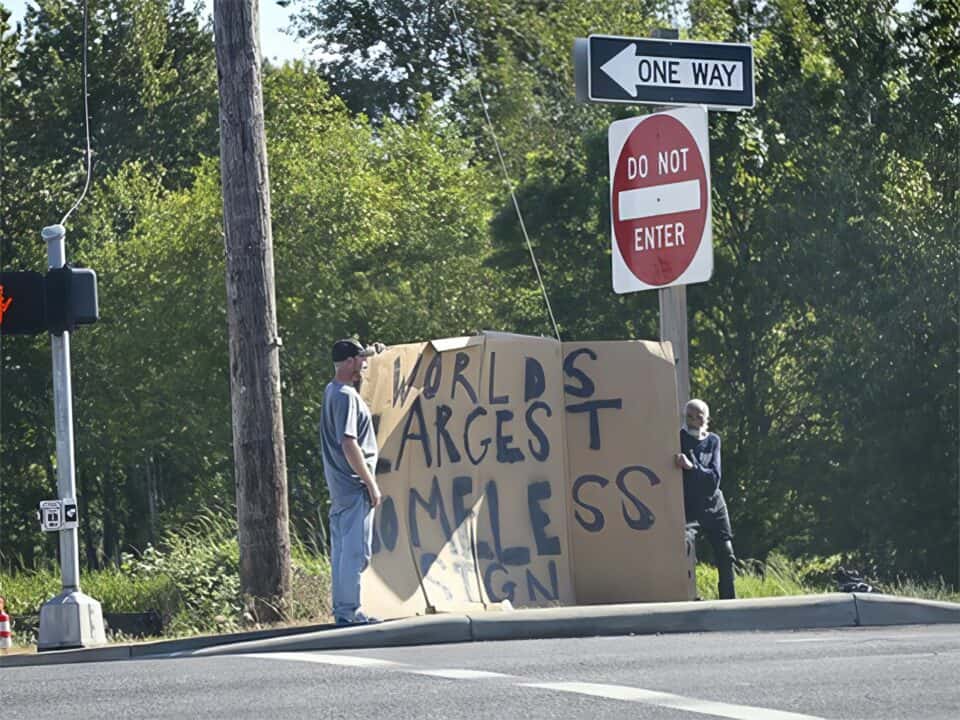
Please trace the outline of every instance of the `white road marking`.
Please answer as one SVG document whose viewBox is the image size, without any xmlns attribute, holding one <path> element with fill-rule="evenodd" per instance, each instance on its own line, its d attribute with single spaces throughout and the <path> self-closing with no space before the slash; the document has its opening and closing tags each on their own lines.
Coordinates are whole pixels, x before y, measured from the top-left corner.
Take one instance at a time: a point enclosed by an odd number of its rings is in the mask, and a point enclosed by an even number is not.
<svg viewBox="0 0 960 720">
<path fill-rule="evenodd" d="M 494 672 L 466 669 L 422 669 L 408 671 L 415 674 L 452 679 L 474 680 L 475 679 L 490 679 L 505 678 L 516 679 L 516 676 Z"/>
<path fill-rule="evenodd" d="M 777 644 L 812 642 L 833 642 L 844 645 L 858 645 L 878 641 L 900 641 L 921 639 L 926 640 L 931 638 L 932 634 L 926 633 L 920 633 L 874 634 L 867 630 L 858 629 L 854 632 L 833 633 L 826 635 L 811 636 L 776 640 Z"/>
<path fill-rule="evenodd" d="M 380 667 L 391 666 L 399 668 L 403 664 L 386 660 L 356 656 L 342 655 L 322 654 L 307 652 L 275 652 L 259 654 L 242 654 L 241 657 L 261 659 L 278 659 L 283 660 L 309 662 L 321 664 L 354 667 Z"/>
<path fill-rule="evenodd" d="M 639 702 L 650 705 L 737 720 L 825 720 L 821 717 L 784 711 L 691 698 L 668 693 L 620 685 L 576 682 L 518 682 L 517 687 L 528 687 L 619 700 Z M 279 652 L 258 654 L 244 654 L 239 657 L 307 662 L 348 667 L 384 667 L 395 671 L 454 680 L 523 679 L 512 675 L 480 670 L 451 668 L 417 668 L 401 663 L 369 657 L 308 652 Z"/>
<path fill-rule="evenodd" d="M 674 709 L 738 720 L 824 720 L 819 717 L 764 708 L 732 704 L 692 698 L 666 693 L 625 686 L 574 682 L 548 682 L 544 683 L 524 683 L 522 686 L 601 697 L 619 700 L 632 701 Z"/>
<path fill-rule="evenodd" d="M 621 191 L 618 196 L 619 221 L 626 221 L 696 210 L 700 209 L 700 180 L 689 180 Z"/>
</svg>

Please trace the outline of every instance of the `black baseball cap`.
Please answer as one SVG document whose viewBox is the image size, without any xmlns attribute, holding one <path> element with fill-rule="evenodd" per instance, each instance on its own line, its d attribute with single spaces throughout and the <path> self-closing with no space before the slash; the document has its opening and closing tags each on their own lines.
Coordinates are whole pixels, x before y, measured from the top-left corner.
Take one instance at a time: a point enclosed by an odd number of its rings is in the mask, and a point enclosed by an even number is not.
<svg viewBox="0 0 960 720">
<path fill-rule="evenodd" d="M 332 348 L 332 358 L 334 362 L 340 362 L 356 356 L 367 357 L 375 354 L 374 348 L 365 348 L 358 340 L 352 339 L 342 339 L 335 342 Z"/>
</svg>

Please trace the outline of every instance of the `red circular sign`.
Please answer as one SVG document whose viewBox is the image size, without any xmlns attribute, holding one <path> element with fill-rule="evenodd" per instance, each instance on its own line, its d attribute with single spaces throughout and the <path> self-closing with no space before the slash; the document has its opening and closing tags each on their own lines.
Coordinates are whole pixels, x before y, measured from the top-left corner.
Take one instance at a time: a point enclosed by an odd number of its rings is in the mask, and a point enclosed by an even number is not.
<svg viewBox="0 0 960 720">
<path fill-rule="evenodd" d="M 630 134 L 620 152 L 614 175 L 611 201 L 614 235 L 624 262 L 639 280 L 649 285 L 666 285 L 677 279 L 689 266 L 701 243 L 709 205 L 709 183 L 701 154 L 693 135 L 680 121 L 670 115 L 654 115 L 640 123 Z"/>
</svg>

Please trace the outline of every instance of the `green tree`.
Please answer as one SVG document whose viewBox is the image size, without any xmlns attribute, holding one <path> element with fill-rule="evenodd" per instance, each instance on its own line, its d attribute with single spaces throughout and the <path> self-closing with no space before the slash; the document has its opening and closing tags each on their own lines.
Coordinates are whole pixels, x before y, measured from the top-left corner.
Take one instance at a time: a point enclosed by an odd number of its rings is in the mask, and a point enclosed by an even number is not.
<svg viewBox="0 0 960 720">
<path fill-rule="evenodd" d="M 956 506 L 955 445 L 949 438 L 957 420 L 956 365 L 956 245 L 948 241 L 950 202 L 932 183 L 929 139 L 912 148 L 902 142 L 904 125 L 914 122 L 899 105 L 911 84 L 902 48 L 910 43 L 897 30 L 910 24 L 887 3 L 784 2 L 760 6 L 702 2 L 693 7 L 694 30 L 705 37 L 741 28 L 757 49 L 758 104 L 754 112 L 713 121 L 714 228 L 717 251 L 716 281 L 690 292 L 698 361 L 693 387 L 715 399 L 726 435 L 727 475 L 741 546 L 759 555 L 778 545 L 796 552 L 845 552 L 857 554 L 884 573 L 911 572 L 956 578 Z M 916 268 L 929 268 L 930 283 L 916 283 Z"/>
<path fill-rule="evenodd" d="M 332 371 L 328 350 L 336 338 L 353 334 L 390 343 L 465 333 L 492 324 L 490 309 L 497 287 L 481 261 L 488 247 L 489 191 L 482 174 L 470 166 L 470 147 L 442 117 L 425 107 L 418 122 L 406 126 L 388 122 L 375 133 L 363 118 L 354 118 L 315 75 L 296 65 L 268 72 L 264 88 L 272 188 L 279 325 L 283 341 L 282 368 L 291 514 L 303 528 L 316 523 L 326 495 L 319 468 L 316 428 L 323 387 Z M 77 333 L 74 345 L 77 403 L 86 409 L 78 424 L 85 446 L 78 456 L 96 513 L 105 520 L 90 539 L 111 557 L 127 546 L 141 547 L 170 525 L 180 524 L 201 505 L 231 506 L 232 490 L 222 233 L 217 164 L 211 159 L 201 164 L 190 187 L 172 191 L 142 166 L 132 164 L 108 180 L 79 219 L 101 239 L 82 259 L 99 271 L 102 321 Z M 156 506 L 154 523 L 143 521 Z"/>
<path fill-rule="evenodd" d="M 170 187 L 188 181 L 201 154 L 216 152 L 216 79 L 211 37 L 200 25 L 198 10 L 186 10 L 183 2 L 112 0 L 90 1 L 88 44 L 89 98 L 94 164 L 92 201 L 104 176 L 118 173 L 125 163 L 139 161 Z M 81 5 L 55 0 L 41 0 L 28 6 L 24 21 L 5 36 L 0 47 L 0 126 L 3 136 L 0 172 L 0 259 L 4 269 L 45 269 L 45 251 L 39 239 L 40 227 L 57 222 L 82 190 L 85 180 L 82 74 L 83 27 Z M 40 535 L 32 519 L 21 521 L 23 510 L 55 489 L 50 356 L 47 336 L 5 338 L 0 350 L 0 495 L 5 553 L 29 563 L 44 543 L 52 557 L 52 545 Z M 96 232 L 74 215 L 68 227 L 68 257 L 74 262 L 99 242 Z M 78 475 L 85 501 L 103 502 L 94 490 L 98 480 Z M 119 208 L 108 224 L 128 233 L 132 222 Z M 3 28 L 9 25 L 9 13 L 3 11 Z M 115 492 L 116 486 L 107 484 L 104 492 Z M 78 434 L 78 446 L 86 440 Z"/>
</svg>

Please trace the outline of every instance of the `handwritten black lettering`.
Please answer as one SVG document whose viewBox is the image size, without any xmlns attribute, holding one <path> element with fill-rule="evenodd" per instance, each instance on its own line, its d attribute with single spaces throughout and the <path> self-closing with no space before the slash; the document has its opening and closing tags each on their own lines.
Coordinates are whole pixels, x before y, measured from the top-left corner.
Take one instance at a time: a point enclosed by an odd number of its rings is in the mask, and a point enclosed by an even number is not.
<svg viewBox="0 0 960 720">
<path fill-rule="evenodd" d="M 496 396 L 494 387 L 496 374 L 496 352 L 490 352 L 488 395 L 489 404 L 493 405 L 502 404 L 507 404 L 509 401 L 509 395 L 504 395 Z"/>
<path fill-rule="evenodd" d="M 501 538 L 499 503 L 499 495 L 497 485 L 494 480 L 489 480 L 485 487 L 486 503 L 489 515 L 491 532 L 494 545 L 492 550 L 487 542 L 483 541 L 478 542 L 477 547 L 478 557 L 482 559 L 495 559 L 505 565 L 514 566 L 522 566 L 530 563 L 530 552 L 529 548 L 518 546 L 503 548 Z"/>
<path fill-rule="evenodd" d="M 593 400 L 573 405 L 566 405 L 566 411 L 573 413 L 579 413 L 588 412 L 590 415 L 589 425 L 590 439 L 589 447 L 594 450 L 601 449 L 601 438 L 599 422 L 599 410 L 604 409 L 622 409 L 622 399 L 607 399 L 605 400 Z"/>
<path fill-rule="evenodd" d="M 463 374 L 463 371 L 468 367 L 470 360 L 468 353 L 460 351 L 456 354 L 454 371 L 451 388 L 451 400 L 455 399 L 456 388 L 458 383 L 462 385 L 470 398 L 471 402 L 475 404 L 478 402 L 477 396 L 473 388 Z"/>
<path fill-rule="evenodd" d="M 602 476 L 591 474 L 585 474 L 576 479 L 572 488 L 572 493 L 574 502 L 592 515 L 591 519 L 586 519 L 581 515 L 579 510 L 575 510 L 575 518 L 582 527 L 589 532 L 595 533 L 601 531 L 605 524 L 605 519 L 600 509 L 585 502 L 581 497 L 582 488 L 589 483 L 594 483 L 603 488 L 610 482 Z"/>
<path fill-rule="evenodd" d="M 549 480 L 544 480 L 528 484 L 528 506 L 531 525 L 537 549 L 538 555 L 560 555 L 562 551 L 559 536 L 547 536 L 546 529 L 552 520 L 542 507 L 541 502 L 548 499 L 553 495 Z"/>
<path fill-rule="evenodd" d="M 529 599 L 533 602 L 537 602 L 537 590 L 544 596 L 544 600 L 553 601 L 559 600 L 559 588 L 557 567 L 555 560 L 550 560 L 548 564 L 548 568 L 550 587 L 549 589 L 543 585 L 530 569 L 526 569 L 526 576 Z"/>
<path fill-rule="evenodd" d="M 530 357 L 525 357 L 524 401 L 526 402 L 541 397 L 545 391 L 546 385 L 545 377 L 543 368 L 540 362 L 534 358 Z"/>
<path fill-rule="evenodd" d="M 392 406 L 396 407 L 399 399 L 401 404 L 405 403 L 410 390 L 413 386 L 423 355 L 418 355 L 417 359 L 408 377 L 404 379 L 401 372 L 401 360 L 398 354 L 394 361 L 394 370 L 393 387 Z"/>
<path fill-rule="evenodd" d="M 444 404 L 439 404 L 436 409 L 437 449 L 437 467 L 441 467 L 444 447 L 452 463 L 458 463 L 461 459 L 460 454 L 446 427 L 453 414 L 452 408 Z"/>
<path fill-rule="evenodd" d="M 486 409 L 481 406 L 476 406 L 468 415 L 465 422 L 464 431 L 464 449 L 472 465 L 476 466 L 481 462 L 486 455 L 489 446 L 492 438 L 486 437 L 479 441 L 482 451 L 478 457 L 474 455 L 471 449 L 470 434 L 470 429 L 472 424 L 477 418 L 488 414 Z"/>
<path fill-rule="evenodd" d="M 429 399 L 435 397 L 439 389 L 442 378 L 442 364 L 443 354 L 437 352 L 426 369 L 423 391 L 423 396 Z"/>
<path fill-rule="evenodd" d="M 527 427 L 537 440 L 538 446 L 534 446 L 533 439 L 528 440 L 528 448 L 535 459 L 542 462 L 548 459 L 550 452 L 550 445 L 549 438 L 534 418 L 534 413 L 538 410 L 545 411 L 547 418 L 552 417 L 552 412 L 549 406 L 544 402 L 538 401 L 531 404 L 527 410 L 525 415 Z"/>
<path fill-rule="evenodd" d="M 408 440 L 420 440 L 424 455 L 425 463 L 428 468 L 432 466 L 432 459 L 429 439 L 421 403 L 421 397 L 417 396 L 412 405 L 405 421 L 395 467 L 399 470 Z M 415 419 L 418 424 L 418 432 L 411 433 L 411 425 Z"/>
<path fill-rule="evenodd" d="M 593 360 L 597 360 L 597 354 L 592 350 L 588 348 L 581 348 L 568 354 L 564 360 L 564 371 L 566 375 L 579 382 L 579 385 L 565 384 L 564 389 L 566 393 L 578 397 L 591 397 L 595 391 L 595 386 L 590 376 L 585 373 L 576 367 L 575 363 L 578 357 L 585 354 Z"/>
<path fill-rule="evenodd" d="M 515 600 L 516 583 L 508 579 L 502 585 L 500 589 L 505 594 L 501 595 L 493 590 L 492 577 L 494 572 L 501 572 L 510 577 L 505 567 L 498 562 L 494 562 L 489 564 L 484 572 L 484 583 L 487 594 L 491 601 L 496 602 L 501 602 L 508 599 L 512 604 Z"/>
<path fill-rule="evenodd" d="M 421 547 L 419 528 L 417 522 L 417 507 L 419 506 L 425 509 L 432 520 L 439 520 L 445 543 L 450 540 L 453 535 L 451 526 L 447 516 L 437 476 L 433 476 L 429 499 L 425 500 L 415 488 L 410 488 L 408 502 L 408 522 L 411 546 Z"/>
<path fill-rule="evenodd" d="M 452 483 L 452 500 L 454 523 L 457 528 L 463 527 L 465 521 L 472 513 L 463 500 L 472 493 L 473 487 L 473 479 L 469 476 L 458 476 L 453 478 Z"/>
<path fill-rule="evenodd" d="M 512 420 L 514 415 L 512 411 L 508 410 L 497 410 L 496 416 L 497 462 L 509 464 L 524 461 L 524 456 L 521 450 L 510 445 L 513 439 L 513 435 L 507 435 L 504 426 Z"/>
<path fill-rule="evenodd" d="M 638 497 L 631 492 L 626 483 L 627 476 L 631 473 L 638 472 L 646 476 L 652 486 L 659 484 L 660 480 L 654 472 L 647 467 L 636 465 L 623 468 L 618 474 L 616 481 L 616 485 L 624 496 L 631 501 L 638 514 L 635 518 L 628 511 L 626 503 L 621 503 L 624 520 L 630 528 L 640 531 L 649 530 L 655 523 L 655 514 Z"/>
</svg>

